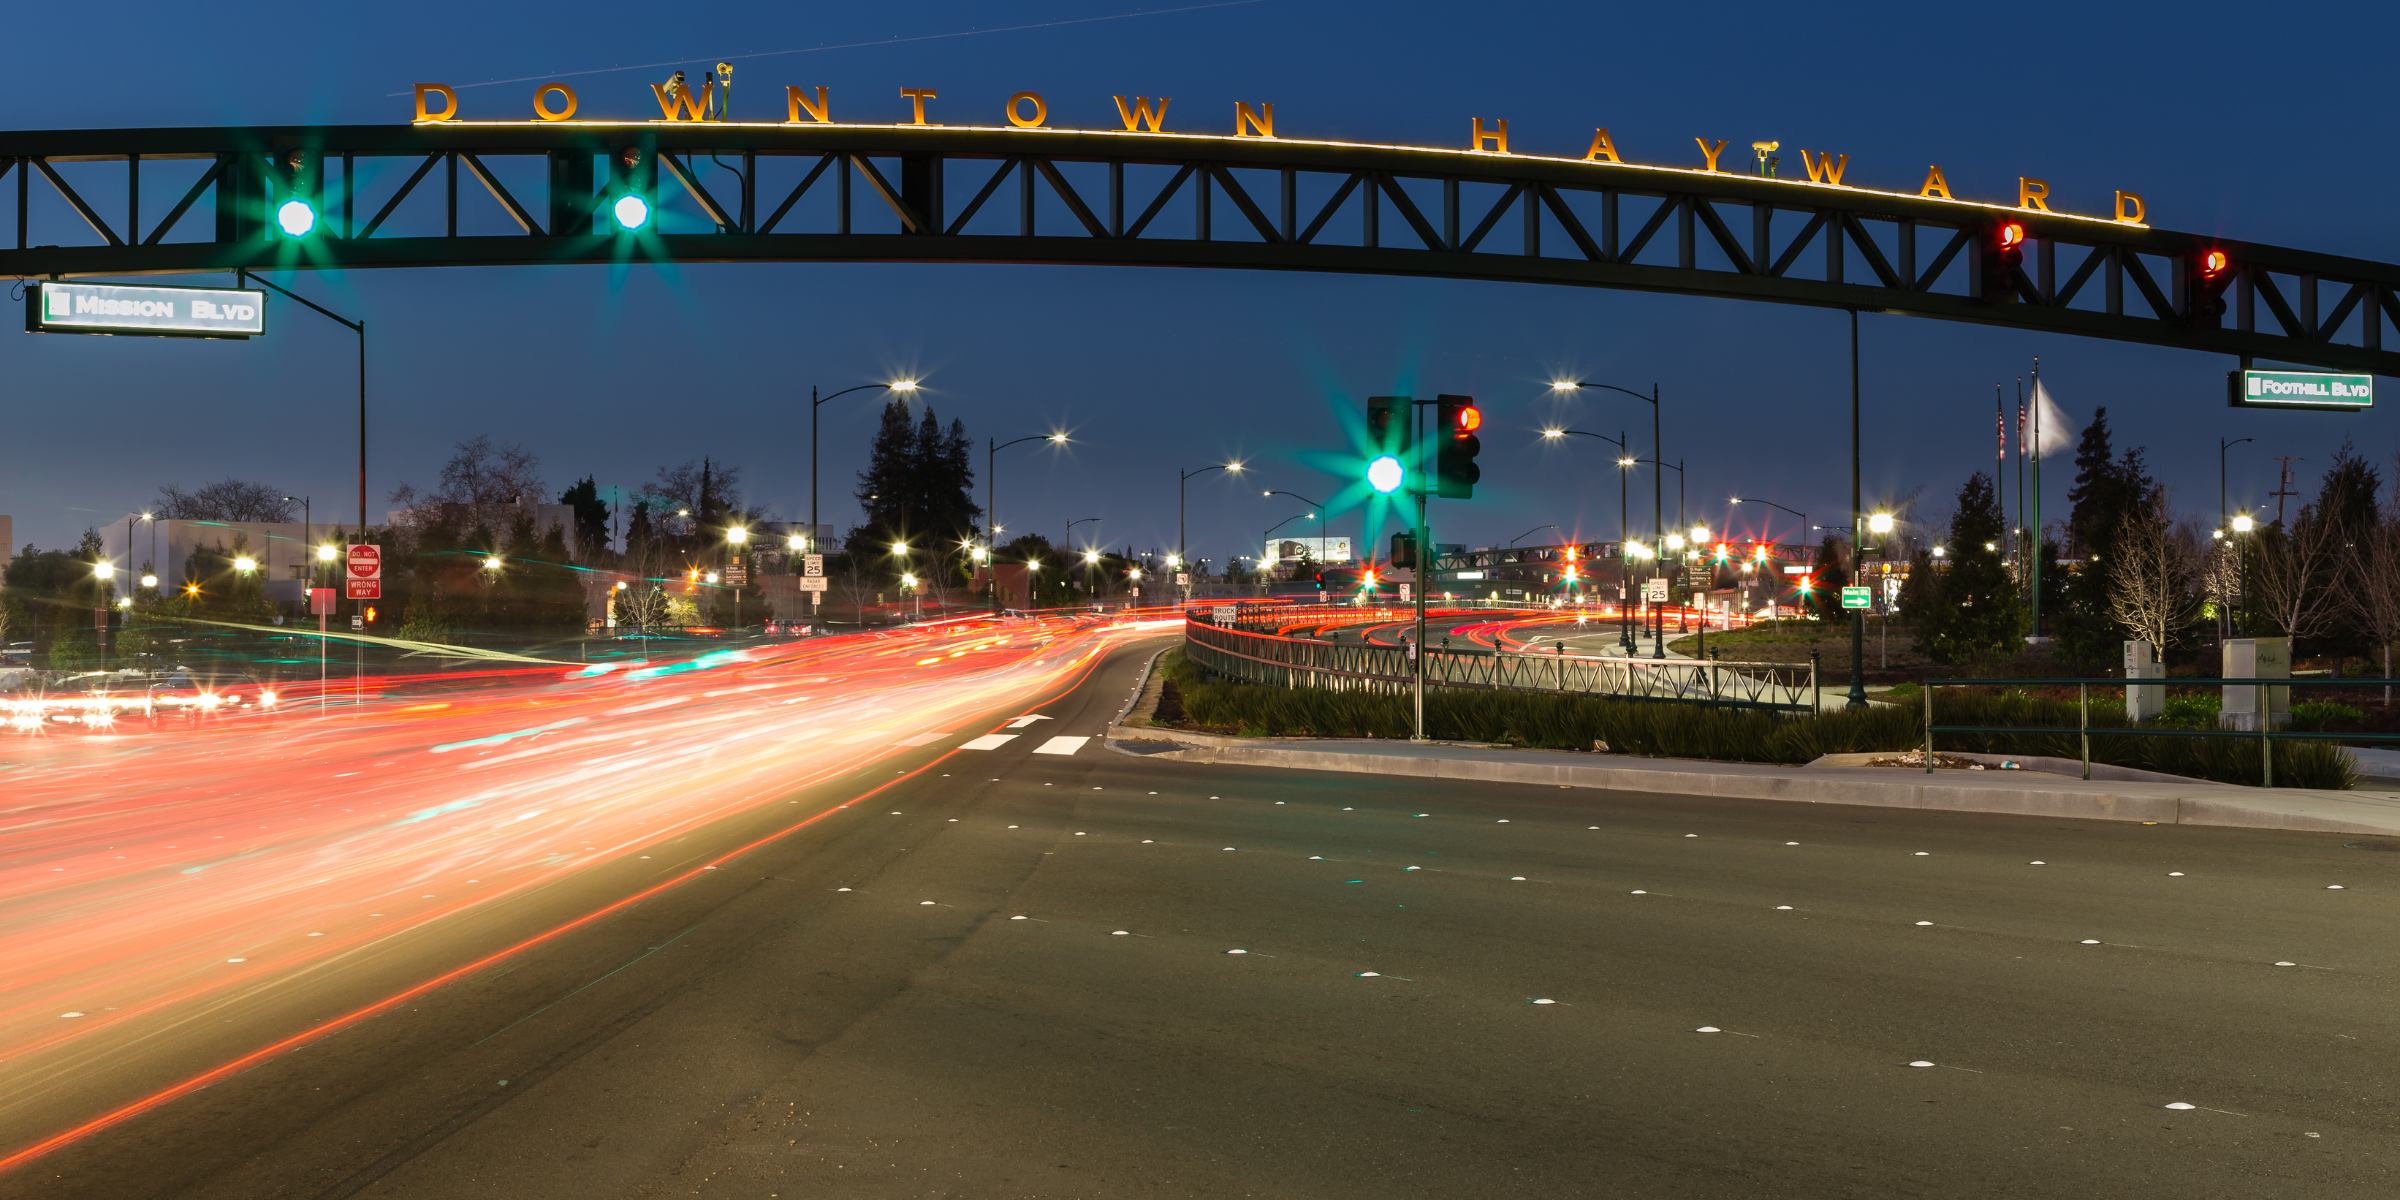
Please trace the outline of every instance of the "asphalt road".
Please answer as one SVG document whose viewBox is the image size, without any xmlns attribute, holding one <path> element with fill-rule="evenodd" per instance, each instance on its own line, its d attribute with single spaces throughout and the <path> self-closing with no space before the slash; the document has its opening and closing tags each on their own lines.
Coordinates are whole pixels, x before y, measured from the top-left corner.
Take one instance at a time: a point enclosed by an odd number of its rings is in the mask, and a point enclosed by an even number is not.
<svg viewBox="0 0 2400 1200">
<path fill-rule="evenodd" d="M 1033 753 L 1052 736 L 1096 735 L 1126 697 L 1138 655 L 1125 651 L 1016 738 L 989 752 L 932 745 L 657 847 L 659 860 L 586 875 L 553 909 L 595 908 L 668 871 L 827 812 L 707 874 L 0 1178 L 0 1194 L 51 1197 L 1795 1196 L 2389 1196 L 2400 1183 L 2393 991 L 2398 854 L 2344 848 L 2347 837 L 1745 802 L 1291 772 L 1142 760 L 1089 743 L 1073 754 Z M 524 933 L 500 912 L 407 943 L 423 975 Z M 283 988 L 226 1019 L 286 1030 L 326 1017 L 340 986 Z"/>
</svg>

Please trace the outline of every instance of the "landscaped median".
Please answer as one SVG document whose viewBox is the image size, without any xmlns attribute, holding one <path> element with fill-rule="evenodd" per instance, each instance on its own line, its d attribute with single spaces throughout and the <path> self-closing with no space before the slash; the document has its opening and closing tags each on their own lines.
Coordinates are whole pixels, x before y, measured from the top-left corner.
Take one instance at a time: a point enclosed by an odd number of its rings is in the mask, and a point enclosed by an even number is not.
<svg viewBox="0 0 2400 1200">
<path fill-rule="evenodd" d="M 1926 741 L 1919 705 L 1872 705 L 1862 710 L 1791 714 L 1701 704 L 1489 689 L 1428 688 L 1425 697 L 1425 732 L 1433 740 L 1489 747 L 1606 752 L 1610 755 L 1797 766 L 1838 754 L 1921 751 Z M 1143 702 L 1142 714 L 1153 730 L 1236 738 L 1307 738 L 1405 742 L 1413 729 L 1413 698 L 1405 693 L 1279 687 L 1215 680 L 1175 649 L 1158 660 Z M 2101 735 L 2092 739 L 2092 761 L 2182 778 L 2255 788 L 2261 776 L 2258 743 L 2249 740 Z M 1937 725 L 2075 727 L 2080 716 L 2076 701 L 2008 694 L 1998 689 L 1945 689 L 1936 699 Z M 2353 761 L 2339 746 L 2326 742 L 2274 742 L 2274 777 L 2279 789 L 2347 790 L 2357 782 Z M 1977 734 L 1937 735 L 1937 750 L 2075 759 L 2079 750 L 2076 734 Z M 2089 712 L 2093 730 L 2128 728 L 2121 701 L 2094 699 Z"/>
</svg>

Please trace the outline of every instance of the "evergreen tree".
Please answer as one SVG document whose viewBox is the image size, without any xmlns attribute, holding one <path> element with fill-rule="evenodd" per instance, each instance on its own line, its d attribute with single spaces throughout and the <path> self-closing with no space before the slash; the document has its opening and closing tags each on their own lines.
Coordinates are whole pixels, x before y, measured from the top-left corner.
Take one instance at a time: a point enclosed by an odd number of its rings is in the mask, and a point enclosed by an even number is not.
<svg viewBox="0 0 2400 1200">
<path fill-rule="evenodd" d="M 2129 448 L 2113 460 L 2104 408 L 2085 431 L 2076 455 L 2077 477 L 2069 494 L 2068 547 L 2083 560 L 2073 571 L 2059 571 L 2054 589 L 2052 564 L 2044 561 L 2044 625 L 2063 658 L 2088 668 L 2120 662 L 2124 633 L 2109 614 L 2107 562 L 2112 559 L 2115 542 L 2128 512 L 2156 502 L 2160 485 L 2148 475 L 2142 447 Z"/>
<path fill-rule="evenodd" d="M 1820 546 L 1812 570 L 1813 589 L 1809 601 L 1819 619 L 1830 619 L 1843 614 L 1840 604 L 1841 589 L 1849 583 L 1847 542 L 1837 534 L 1827 533 Z"/>
<path fill-rule="evenodd" d="M 2381 485 L 2380 472 L 2357 453 L 2349 438 L 2335 452 L 2320 485 L 2319 494 L 2303 515 L 2304 519 L 2329 523 L 2335 551 L 2330 557 L 2328 576 L 2320 585 L 2335 590 L 2368 586 L 2355 575 L 2361 559 L 2359 552 L 2378 521 L 2378 495 Z M 2324 647 L 2338 656 L 2373 656 L 2378 653 L 2373 636 L 2350 605 L 2336 605 L 2330 625 L 2323 636 Z"/>
<path fill-rule="evenodd" d="M 574 516 L 574 543 L 576 560 L 588 565 L 597 563 L 605 556 L 610 540 L 609 532 L 610 506 L 599 498 L 595 478 L 587 476 L 560 496 L 560 503 L 573 507 Z"/>
<path fill-rule="evenodd" d="M 1938 582 L 1930 589 L 1934 603 L 1910 603 L 1917 648 L 1938 663 L 1953 664 L 2013 654 L 2020 645 L 2026 618 L 2025 602 L 1998 549 L 2008 528 L 1991 475 L 1978 471 L 1960 490 Z M 1921 561 L 1928 574 L 1936 573 L 1929 554 Z"/>
<path fill-rule="evenodd" d="M 912 424 L 905 401 L 896 400 L 886 406 L 855 494 L 866 518 L 846 539 L 851 546 L 885 546 L 902 541 L 922 551 L 932 551 L 977 537 L 981 510 L 973 501 L 972 445 L 961 422 L 954 420 L 946 433 L 930 407 Z M 895 574 L 902 568 L 896 558 L 886 564 L 888 574 Z"/>
<path fill-rule="evenodd" d="M 2093 420 L 2083 433 L 2075 455 L 2076 475 L 2068 496 L 2070 507 L 2068 557 L 2078 557 L 2087 552 L 2096 533 L 2114 526 L 2119 510 L 2113 495 L 2117 479 L 2105 406 L 2096 410 Z"/>
</svg>

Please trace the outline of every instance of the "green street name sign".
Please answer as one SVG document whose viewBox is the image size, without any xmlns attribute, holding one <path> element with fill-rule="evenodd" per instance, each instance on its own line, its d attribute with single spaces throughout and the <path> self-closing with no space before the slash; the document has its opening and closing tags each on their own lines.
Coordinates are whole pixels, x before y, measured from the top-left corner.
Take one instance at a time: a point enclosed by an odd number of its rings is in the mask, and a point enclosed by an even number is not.
<svg viewBox="0 0 2400 1200">
<path fill-rule="evenodd" d="M 2373 375 L 2245 369 L 2229 372 L 2229 404 L 2233 407 L 2247 407 L 2357 411 L 2369 409 L 2373 402 Z"/>
<path fill-rule="evenodd" d="M 138 285 L 97 285 L 45 280 L 28 289 L 27 331 L 32 332 L 220 338 L 246 338 L 264 334 L 265 292 L 247 289 L 216 289 Z"/>
<path fill-rule="evenodd" d="M 1860 609 L 1870 609 L 1873 605 L 1872 588 L 1864 586 L 1844 586 L 1841 593 L 1842 606 L 1845 610 Z"/>
</svg>

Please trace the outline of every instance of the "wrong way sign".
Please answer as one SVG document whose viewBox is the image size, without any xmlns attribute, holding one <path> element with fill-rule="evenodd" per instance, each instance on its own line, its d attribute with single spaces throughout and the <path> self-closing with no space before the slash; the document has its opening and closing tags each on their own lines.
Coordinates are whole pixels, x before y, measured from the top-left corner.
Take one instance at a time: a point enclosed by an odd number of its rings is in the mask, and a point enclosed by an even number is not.
<svg viewBox="0 0 2400 1200">
<path fill-rule="evenodd" d="M 345 594 L 348 599 L 381 599 L 380 579 L 382 567 L 380 546 L 369 544 L 359 544 L 348 547 L 345 577 Z"/>
</svg>

